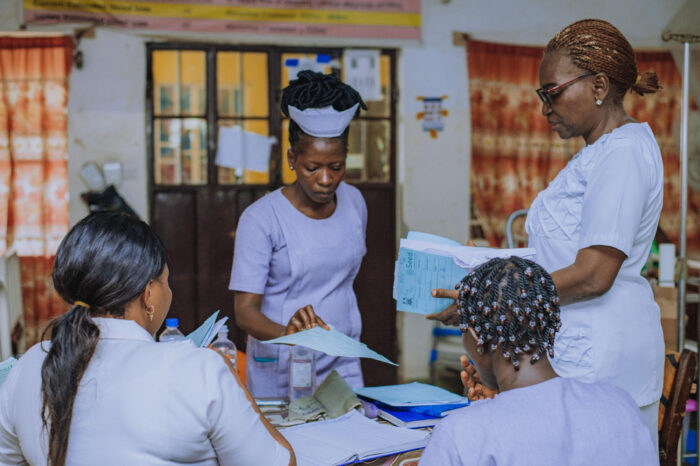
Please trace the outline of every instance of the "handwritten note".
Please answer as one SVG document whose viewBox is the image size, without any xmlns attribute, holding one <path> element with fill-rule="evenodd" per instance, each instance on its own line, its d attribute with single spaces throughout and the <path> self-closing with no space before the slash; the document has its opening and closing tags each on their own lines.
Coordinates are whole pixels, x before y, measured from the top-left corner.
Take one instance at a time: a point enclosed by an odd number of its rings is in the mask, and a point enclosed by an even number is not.
<svg viewBox="0 0 700 466">
<path fill-rule="evenodd" d="M 314 327 L 314 328 L 293 334 L 262 342 L 268 344 L 288 344 L 304 346 L 333 356 L 352 357 L 370 358 L 393 365 L 397 365 L 378 353 L 370 349 L 364 344 L 334 329 L 326 330 L 320 327 Z"/>
<path fill-rule="evenodd" d="M 469 272 L 456 264 L 451 257 L 400 248 L 396 275 L 397 283 L 396 290 L 397 310 L 423 314 L 428 314 L 440 311 L 452 303 L 452 299 L 442 298 L 433 298 L 430 294 L 432 289 L 437 288 L 452 289 Z"/>
</svg>

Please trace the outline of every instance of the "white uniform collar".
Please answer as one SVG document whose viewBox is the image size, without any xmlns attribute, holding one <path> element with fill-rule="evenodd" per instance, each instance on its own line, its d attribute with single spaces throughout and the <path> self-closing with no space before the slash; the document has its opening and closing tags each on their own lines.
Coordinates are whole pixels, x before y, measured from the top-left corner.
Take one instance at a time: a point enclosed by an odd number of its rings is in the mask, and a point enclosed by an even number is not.
<svg viewBox="0 0 700 466">
<path fill-rule="evenodd" d="M 149 334 L 148 331 L 132 320 L 115 318 L 108 318 L 96 317 L 92 319 L 100 329 L 100 339 L 118 339 L 141 340 L 150 342 L 154 342 L 153 336 Z"/>
<path fill-rule="evenodd" d="M 353 106 L 343 111 L 337 111 L 331 106 L 320 108 L 308 108 L 302 111 L 291 105 L 288 106 L 289 114 L 290 118 L 296 122 L 305 133 L 315 137 L 327 138 L 340 136 L 348 126 L 353 118 L 359 106 L 359 102 Z"/>
</svg>

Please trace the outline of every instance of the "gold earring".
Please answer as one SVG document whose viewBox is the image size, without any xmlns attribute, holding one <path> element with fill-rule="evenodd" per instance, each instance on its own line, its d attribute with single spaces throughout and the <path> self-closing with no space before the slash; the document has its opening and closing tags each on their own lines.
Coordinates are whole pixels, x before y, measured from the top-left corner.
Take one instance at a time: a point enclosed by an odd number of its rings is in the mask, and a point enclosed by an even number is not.
<svg viewBox="0 0 700 466">
<path fill-rule="evenodd" d="M 154 317 L 155 310 L 153 305 L 152 305 L 148 307 L 146 311 L 145 311 L 150 321 L 152 322 Z"/>
</svg>

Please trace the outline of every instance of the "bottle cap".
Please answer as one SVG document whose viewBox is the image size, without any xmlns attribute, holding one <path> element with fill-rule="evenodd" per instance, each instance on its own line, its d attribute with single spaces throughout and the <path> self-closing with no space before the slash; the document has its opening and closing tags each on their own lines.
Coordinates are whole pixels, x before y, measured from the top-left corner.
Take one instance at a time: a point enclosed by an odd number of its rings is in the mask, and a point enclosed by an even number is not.
<svg viewBox="0 0 700 466">
<path fill-rule="evenodd" d="M 179 319 L 177 318 L 167 318 L 165 324 L 166 322 L 166 327 L 178 327 L 179 323 Z"/>
</svg>

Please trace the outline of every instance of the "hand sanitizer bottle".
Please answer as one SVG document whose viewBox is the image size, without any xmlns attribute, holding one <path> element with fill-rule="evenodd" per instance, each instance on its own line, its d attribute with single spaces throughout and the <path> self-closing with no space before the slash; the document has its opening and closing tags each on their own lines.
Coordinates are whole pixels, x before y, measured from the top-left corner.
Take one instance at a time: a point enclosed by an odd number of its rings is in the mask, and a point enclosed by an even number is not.
<svg viewBox="0 0 700 466">
<path fill-rule="evenodd" d="M 237 354 L 235 345 L 228 337 L 228 328 L 226 325 L 222 326 L 217 335 L 217 339 L 209 347 L 219 352 L 228 358 L 231 362 L 235 369 L 236 365 L 236 354 Z"/>
<path fill-rule="evenodd" d="M 301 346 L 295 345 L 290 348 L 289 368 L 289 395 L 290 401 L 307 396 L 311 395 L 315 392 L 316 384 L 315 355 L 314 350 Z"/>
</svg>

